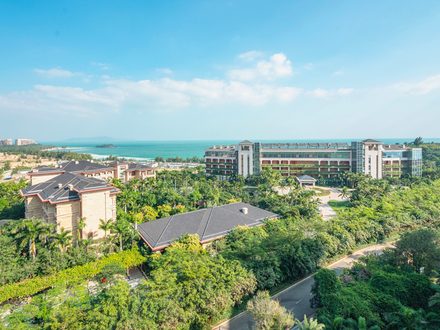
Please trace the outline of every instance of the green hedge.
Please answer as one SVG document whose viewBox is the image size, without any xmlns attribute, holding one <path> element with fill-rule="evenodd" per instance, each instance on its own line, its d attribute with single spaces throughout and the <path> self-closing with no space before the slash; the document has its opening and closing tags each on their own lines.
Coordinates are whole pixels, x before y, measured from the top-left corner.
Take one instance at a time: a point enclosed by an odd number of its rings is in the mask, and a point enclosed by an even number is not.
<svg viewBox="0 0 440 330">
<path fill-rule="evenodd" d="M 0 288 L 0 303 L 12 299 L 27 297 L 51 287 L 62 286 L 79 282 L 99 273 L 104 266 L 110 263 L 117 263 L 121 266 L 127 269 L 131 267 L 139 265 L 146 261 L 146 258 L 142 256 L 137 249 L 132 249 L 108 256 L 96 261 L 80 266 L 78 266 L 64 270 L 56 274 L 43 277 L 37 277 L 20 282 L 2 286 Z"/>
</svg>

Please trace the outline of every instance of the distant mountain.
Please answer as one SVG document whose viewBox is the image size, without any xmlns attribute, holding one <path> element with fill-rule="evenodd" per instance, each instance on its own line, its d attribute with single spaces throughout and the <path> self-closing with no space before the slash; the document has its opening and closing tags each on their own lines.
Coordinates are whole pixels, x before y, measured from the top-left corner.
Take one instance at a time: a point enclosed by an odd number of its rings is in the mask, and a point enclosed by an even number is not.
<svg viewBox="0 0 440 330">
<path fill-rule="evenodd" d="M 106 142 L 121 141 L 121 139 L 115 139 L 110 137 L 104 136 L 99 136 L 101 137 L 76 138 L 72 138 L 65 140 L 64 140 L 60 142 L 79 143 L 93 143 Z"/>
</svg>

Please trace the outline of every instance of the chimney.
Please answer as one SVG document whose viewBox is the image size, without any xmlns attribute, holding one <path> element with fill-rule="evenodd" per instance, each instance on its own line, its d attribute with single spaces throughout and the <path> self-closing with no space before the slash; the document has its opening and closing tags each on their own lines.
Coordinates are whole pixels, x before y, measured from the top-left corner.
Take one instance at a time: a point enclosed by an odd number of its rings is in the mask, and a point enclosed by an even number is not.
<svg viewBox="0 0 440 330">
<path fill-rule="evenodd" d="M 243 215 L 244 214 L 248 214 L 248 209 L 249 208 L 246 207 L 242 208 Z"/>
<path fill-rule="evenodd" d="M 68 185 L 70 191 L 73 191 L 73 185 L 71 184 Z"/>
<path fill-rule="evenodd" d="M 59 183 L 58 186 L 58 188 L 62 188 L 63 184 L 62 186 L 62 183 Z"/>
</svg>

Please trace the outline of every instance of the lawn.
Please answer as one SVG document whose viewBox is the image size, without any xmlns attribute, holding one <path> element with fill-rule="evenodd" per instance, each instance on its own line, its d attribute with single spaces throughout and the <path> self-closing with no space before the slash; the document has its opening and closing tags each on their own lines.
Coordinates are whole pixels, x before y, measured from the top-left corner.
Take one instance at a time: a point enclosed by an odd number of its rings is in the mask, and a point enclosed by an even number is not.
<svg viewBox="0 0 440 330">
<path fill-rule="evenodd" d="M 336 211 L 334 212 L 338 213 L 351 207 L 348 201 L 341 201 L 331 200 L 327 203 Z"/>
</svg>

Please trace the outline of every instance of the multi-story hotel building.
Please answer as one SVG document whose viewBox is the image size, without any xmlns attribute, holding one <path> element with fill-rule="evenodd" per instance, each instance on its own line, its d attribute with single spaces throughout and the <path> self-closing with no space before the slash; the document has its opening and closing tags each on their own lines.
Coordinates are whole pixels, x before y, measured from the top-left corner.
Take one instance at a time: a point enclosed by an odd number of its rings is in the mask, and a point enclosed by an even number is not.
<svg viewBox="0 0 440 330">
<path fill-rule="evenodd" d="M 26 145 L 37 144 L 34 140 L 28 139 L 15 139 L 15 143 L 17 146 L 20 145 Z"/>
<path fill-rule="evenodd" d="M 362 141 L 353 141 L 350 146 L 346 143 L 265 143 L 245 141 L 241 142 L 236 145 L 222 146 L 214 146 L 205 150 L 206 173 L 222 176 L 227 176 L 233 174 L 239 174 L 246 177 L 252 174 L 259 175 L 263 169 L 267 167 L 281 172 L 281 176 L 299 176 L 305 174 L 314 177 L 330 178 L 339 174 L 343 171 L 370 174 L 373 178 L 392 177 L 400 177 L 406 173 L 416 176 L 421 176 L 422 151 L 418 148 L 411 148 L 404 145 L 388 145 L 376 140 L 369 139 Z"/>
<path fill-rule="evenodd" d="M 12 145 L 12 139 L 0 139 L 0 146 L 11 145 Z"/>
<path fill-rule="evenodd" d="M 120 162 L 112 162 L 108 166 L 88 161 L 70 161 L 59 164 L 54 167 L 46 166 L 41 166 L 34 169 L 29 173 L 31 185 L 21 190 L 21 194 L 25 199 L 26 218 L 42 218 L 47 223 L 56 223 L 58 229 L 63 228 L 71 231 L 76 237 L 77 229 L 77 224 L 80 218 L 85 218 L 86 226 L 83 230 L 83 237 L 103 238 L 105 232 L 99 229 L 100 220 L 116 219 L 116 194 L 121 192 L 107 181 L 116 177 L 124 182 L 135 178 L 144 179 L 148 177 L 155 177 L 154 168 L 134 163 Z"/>
<path fill-rule="evenodd" d="M 62 227 L 63 229 L 70 230 L 76 238 L 77 232 L 77 224 L 80 218 L 85 218 L 86 227 L 82 230 L 83 234 L 83 238 L 100 238 L 104 237 L 104 231 L 99 229 L 100 219 L 105 220 L 116 219 L 116 194 L 120 193 L 119 189 L 115 188 L 112 184 L 103 180 L 67 172 L 49 178 L 45 181 L 25 188 L 20 191 L 21 195 L 25 198 L 25 214 L 26 218 L 41 218 L 47 223 L 57 224 L 58 233 Z"/>
</svg>

